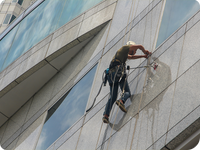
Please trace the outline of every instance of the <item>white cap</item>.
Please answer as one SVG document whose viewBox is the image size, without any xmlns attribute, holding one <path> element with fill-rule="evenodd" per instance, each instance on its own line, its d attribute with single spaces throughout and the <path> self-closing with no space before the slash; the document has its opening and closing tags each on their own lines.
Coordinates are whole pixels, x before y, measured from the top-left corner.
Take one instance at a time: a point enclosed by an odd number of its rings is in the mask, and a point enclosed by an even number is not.
<svg viewBox="0 0 200 150">
<path fill-rule="evenodd" d="M 131 41 L 129 41 L 125 44 L 128 45 L 135 45 L 135 42 Z"/>
</svg>

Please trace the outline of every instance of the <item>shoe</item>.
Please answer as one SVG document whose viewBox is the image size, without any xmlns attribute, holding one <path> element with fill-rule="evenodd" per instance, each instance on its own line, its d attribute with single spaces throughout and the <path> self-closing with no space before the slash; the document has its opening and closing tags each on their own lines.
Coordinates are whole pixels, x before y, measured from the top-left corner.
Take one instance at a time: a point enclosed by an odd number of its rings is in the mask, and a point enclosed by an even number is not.
<svg viewBox="0 0 200 150">
<path fill-rule="evenodd" d="M 104 116 L 102 119 L 104 123 L 109 123 L 109 119 L 108 118 Z"/>
<path fill-rule="evenodd" d="M 123 103 L 120 102 L 120 100 L 117 100 L 116 103 L 122 111 L 126 113 L 127 111 Z"/>
</svg>

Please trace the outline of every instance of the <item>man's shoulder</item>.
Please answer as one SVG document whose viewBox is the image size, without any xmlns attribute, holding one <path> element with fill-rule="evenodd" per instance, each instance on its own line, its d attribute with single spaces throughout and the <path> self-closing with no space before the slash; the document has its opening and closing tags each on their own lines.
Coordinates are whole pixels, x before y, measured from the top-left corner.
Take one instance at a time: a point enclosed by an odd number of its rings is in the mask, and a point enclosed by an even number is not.
<svg viewBox="0 0 200 150">
<path fill-rule="evenodd" d="M 131 47 L 128 45 L 124 45 L 126 46 L 122 46 L 121 49 L 129 49 Z"/>
</svg>

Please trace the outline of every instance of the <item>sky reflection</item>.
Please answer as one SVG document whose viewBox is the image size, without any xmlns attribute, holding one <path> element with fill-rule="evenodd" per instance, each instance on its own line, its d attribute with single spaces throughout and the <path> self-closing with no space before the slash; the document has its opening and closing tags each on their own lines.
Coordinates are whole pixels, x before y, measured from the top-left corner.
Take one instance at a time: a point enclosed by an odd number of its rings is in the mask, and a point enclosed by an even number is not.
<svg viewBox="0 0 200 150">
<path fill-rule="evenodd" d="M 57 103 L 49 110 L 47 119 L 43 127 L 39 140 L 36 150 L 43 150 L 47 148 L 59 137 L 77 121 L 81 117 L 82 117 L 85 111 L 86 106 L 90 92 L 97 66 L 96 66 L 88 73 L 64 96 L 61 98 L 60 102 Z"/>
<path fill-rule="evenodd" d="M 18 25 L 11 31 L 13 32 L 9 32 L 6 37 L 3 38 L 0 42 L 0 71 L 3 70 L 2 68 L 4 64 L 6 58 L 11 46 L 17 31 L 19 26 Z"/>
<path fill-rule="evenodd" d="M 4 59 L 0 59 L 1 60 L 0 65 L 0 72 L 4 69 L 9 65 L 15 60 L 39 42 L 60 27 L 79 15 L 90 8 L 97 4 L 103 0 L 68 0 L 46 0 L 43 2 L 17 25 L 17 30 L 16 27 L 12 30 L 11 29 L 10 33 L 15 35 L 14 38 L 13 42 L 8 44 L 9 40 L 6 35 L 3 40 L 5 42 L 0 42 L 0 48 L 3 47 L 9 46 L 9 47 L 4 55 L 3 54 Z M 4 49 L 0 49 L 0 51 L 5 51 Z M 2 53 L 4 52 L 0 52 L 0 54 Z"/>
<path fill-rule="evenodd" d="M 193 15 L 200 9 L 199 1 L 198 3 L 196 0 L 167 0 L 166 3 L 164 12 L 161 24 L 158 38 L 156 47 L 157 47 L 163 42 L 173 33 L 182 25 Z"/>
</svg>

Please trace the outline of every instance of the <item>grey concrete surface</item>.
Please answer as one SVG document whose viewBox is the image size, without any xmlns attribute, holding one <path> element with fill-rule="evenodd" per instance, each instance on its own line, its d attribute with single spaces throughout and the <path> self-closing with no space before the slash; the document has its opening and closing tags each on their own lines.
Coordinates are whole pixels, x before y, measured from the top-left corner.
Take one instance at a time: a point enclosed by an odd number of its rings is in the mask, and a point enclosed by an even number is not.
<svg viewBox="0 0 200 150">
<path fill-rule="evenodd" d="M 28 129 L 23 132 L 23 134 L 21 134 L 17 140 L 17 142 L 14 149 L 17 150 L 27 149 L 27 144 L 29 148 L 30 149 L 34 149 L 35 147 L 36 141 L 37 143 L 37 138 L 38 138 L 44 121 L 46 116 L 46 113 L 45 113 L 37 119 Z"/>
<path fill-rule="evenodd" d="M 102 120 L 101 120 L 104 109 L 101 109 L 100 111 L 87 122 L 82 129 L 79 139 L 79 141 L 77 145 L 77 149 L 95 149 L 97 147 L 98 139 L 100 135 L 101 134 L 99 134 L 102 127 L 103 126 L 106 126 L 104 125 L 103 125 Z"/>
<path fill-rule="evenodd" d="M 174 100 L 172 108 L 170 121 L 169 128 L 171 128 L 174 126 L 181 120 L 191 112 L 198 106 L 200 105 L 199 96 L 199 91 L 198 93 L 199 85 L 199 81 L 200 83 L 199 76 L 199 67 L 200 63 L 198 62 L 191 68 L 186 72 L 177 80 L 174 96 Z"/>
<path fill-rule="evenodd" d="M 76 149 L 76 148 L 78 141 L 79 136 L 81 129 L 78 130 L 78 131 L 73 134 L 73 136 L 72 136 L 63 144 L 57 149 L 59 150 L 67 150 Z"/>
<path fill-rule="evenodd" d="M 185 35 L 183 50 L 180 64 L 179 75 L 181 75 L 183 73 L 191 66 L 196 62 L 199 60 L 199 55 L 198 50 L 200 46 L 197 44 L 195 43 L 197 43 L 199 38 L 200 38 L 199 36 L 199 32 L 198 27 L 200 23 L 199 22 L 193 26 L 194 27 L 190 29 Z"/>
</svg>

